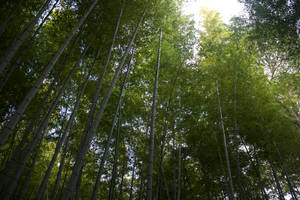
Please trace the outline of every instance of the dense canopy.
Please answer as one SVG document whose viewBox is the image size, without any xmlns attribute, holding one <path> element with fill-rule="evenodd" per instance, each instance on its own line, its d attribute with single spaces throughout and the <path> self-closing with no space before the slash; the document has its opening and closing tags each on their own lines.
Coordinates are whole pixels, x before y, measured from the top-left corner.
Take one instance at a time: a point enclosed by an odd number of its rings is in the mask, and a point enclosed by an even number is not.
<svg viewBox="0 0 300 200">
<path fill-rule="evenodd" d="M 188 16 L 182 14 L 183 0 L 18 0 L 0 1 L 0 185 L 1 199 L 81 199 L 160 200 L 225 199 L 236 200 L 300 199 L 300 2 L 295 0 L 240 0 L 245 6 L 248 17 L 233 17 L 228 25 L 223 22 L 218 12 L 202 9 L 200 27 Z"/>
</svg>

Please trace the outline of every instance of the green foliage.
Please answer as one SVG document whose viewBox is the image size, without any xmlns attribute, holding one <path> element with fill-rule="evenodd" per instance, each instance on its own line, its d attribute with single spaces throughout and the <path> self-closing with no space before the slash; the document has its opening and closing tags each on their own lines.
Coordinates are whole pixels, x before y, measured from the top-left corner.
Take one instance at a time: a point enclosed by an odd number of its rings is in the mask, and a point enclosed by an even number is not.
<svg viewBox="0 0 300 200">
<path fill-rule="evenodd" d="M 290 193 L 285 180 L 281 159 L 295 188 L 299 187 L 300 155 L 299 147 L 300 143 L 299 129 L 300 125 L 300 85 L 298 49 L 299 41 L 294 24 L 299 17 L 298 2 L 288 1 L 292 4 L 287 6 L 286 1 L 243 1 L 250 12 L 250 22 L 241 18 L 234 18 L 230 25 L 223 24 L 218 12 L 207 10 L 200 11 L 203 18 L 201 30 L 196 30 L 194 22 L 180 12 L 183 2 L 179 0 L 131 1 L 127 0 L 109 65 L 97 103 L 96 107 L 99 108 L 122 57 L 138 20 L 146 8 L 146 16 L 133 46 L 131 63 L 127 58 L 126 65 L 132 67 L 127 80 L 121 108 L 121 122 L 114 195 L 115 199 L 128 199 L 132 191 L 133 199 L 145 199 L 148 162 L 147 158 L 149 142 L 148 138 L 159 35 L 159 28 L 163 32 L 156 119 L 153 182 L 153 195 L 155 199 L 167 199 L 167 190 L 172 200 L 180 188 L 182 199 L 226 199 L 228 195 L 227 174 L 225 168 L 225 157 L 216 89 L 216 81 L 218 81 L 234 187 L 234 191 L 239 195 L 238 163 L 240 167 L 240 180 L 247 199 L 261 199 L 261 184 L 270 196 L 276 199 L 277 195 L 269 163 L 272 159 L 285 195 Z M 46 114 L 64 81 L 84 50 L 89 46 L 61 99 L 51 115 L 37 161 L 24 198 L 29 199 L 34 197 L 50 162 L 56 146 L 74 108 L 77 96 L 94 62 L 96 62 L 80 102 L 70 134 L 63 147 L 68 143 L 68 147 L 61 179 L 56 199 L 60 199 L 70 177 L 87 121 L 97 84 L 110 44 L 122 1 L 112 0 L 99 2 L 85 23 L 71 41 L 46 79 L 7 142 L 0 151 L 1 176 L 13 155 L 52 83 L 55 84 L 37 120 L 33 121 L 33 127 L 18 160 L 23 156 L 27 146 L 35 135 L 31 134 L 40 126 L 42 116 Z M 36 35 L 31 35 L 20 48 L 9 67 L 15 64 L 22 52 L 27 51 L 9 77 L 7 72 L 0 75 L 1 81 L 9 78 L 0 94 L 0 127 L 3 127 L 40 75 L 43 69 L 50 61 L 80 18 L 86 11 L 93 1 L 62 0 L 54 10 Z M 76 189 L 80 199 L 89 199 L 93 190 L 99 167 L 120 95 L 120 88 L 126 71 L 124 68 L 113 91 L 96 134 L 92 141 L 83 167 L 80 187 Z M 0 53 L 3 54 L 18 35 L 22 33 L 44 2 L 31 0 L 22 2 L 1 36 Z M 96 199 L 107 199 L 114 162 L 115 128 Z M 61 150 L 51 173 L 43 199 L 51 198 L 52 193 L 63 154 Z M 30 156 L 13 197 L 18 199 L 34 158 L 36 146 Z M 0 15 L 2 23 L 17 5 L 17 1 L 1 2 Z M 236 114 L 238 130 L 234 129 L 235 125 L 234 106 L 234 87 L 236 87 Z M 131 191 L 131 183 L 133 167 L 135 174 Z M 56 78 L 65 62 L 60 78 Z M 100 53 L 99 59 L 95 60 L 98 49 Z M 181 156 L 181 169 L 177 163 Z M 239 164 L 236 160 L 236 152 L 239 156 Z M 17 162 L 12 169 L 19 167 Z M 1 188 L 1 195 L 6 192 Z M 34 38 L 30 45 L 30 37 Z"/>
</svg>

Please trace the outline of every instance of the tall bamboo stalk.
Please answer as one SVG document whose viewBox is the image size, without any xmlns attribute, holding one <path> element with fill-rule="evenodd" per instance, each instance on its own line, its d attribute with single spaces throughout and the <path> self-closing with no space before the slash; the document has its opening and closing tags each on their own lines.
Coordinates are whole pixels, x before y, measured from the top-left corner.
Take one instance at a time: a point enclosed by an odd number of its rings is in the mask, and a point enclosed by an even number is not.
<svg viewBox="0 0 300 200">
<path fill-rule="evenodd" d="M 32 30 L 45 11 L 48 7 L 51 1 L 52 0 L 46 0 L 43 5 L 42 7 L 37 14 L 32 20 L 25 30 L 13 43 L 4 54 L 0 58 L 0 74 L 3 72 L 10 62 L 13 57 L 21 46 Z"/>
<path fill-rule="evenodd" d="M 103 170 L 106 159 L 111 142 L 111 139 L 113 134 L 114 128 L 118 118 L 118 113 L 121 107 L 122 102 L 122 98 L 124 94 L 125 90 L 125 86 L 130 70 L 130 65 L 133 55 L 132 53 L 132 55 L 127 68 L 127 72 L 126 73 L 121 87 L 119 99 L 117 107 L 115 111 L 113 120 L 111 128 L 109 133 L 107 137 L 105 149 L 101 159 L 95 184 L 93 190 L 91 198 L 91 200 L 95 200 L 99 186 L 100 182 L 100 179 L 102 175 L 102 170 Z"/>
<path fill-rule="evenodd" d="M 85 21 L 86 19 L 92 11 L 98 2 L 100 0 L 94 0 L 90 7 L 89 8 L 84 15 L 73 29 L 66 39 L 50 62 L 49 63 L 44 69 L 40 76 L 28 93 L 24 99 L 17 108 L 16 112 L 13 115 L 8 122 L 7 121 L 1 131 L 0 138 L 0 148 L 5 144 L 9 136 L 18 122 L 20 120 L 29 104 L 32 100 L 41 86 L 44 80 L 48 74 L 50 72 L 65 49 L 74 36 Z"/>
<path fill-rule="evenodd" d="M 56 0 L 56 1 L 52 7 L 39 25 L 38 27 L 32 36 L 30 40 L 26 45 L 16 60 L 10 67 L 10 68 L 7 73 L 3 71 L 4 77 L 0 84 L 0 92 L 1 92 L 8 81 L 10 77 L 20 64 L 23 58 L 30 49 L 30 48 L 33 43 L 36 36 L 39 32 L 43 25 L 46 21 L 56 6 L 59 1 L 60 0 Z M 1 36 L 1 32 L 0 34 Z"/>
<path fill-rule="evenodd" d="M 62 145 L 65 141 L 65 139 L 68 135 L 72 125 L 75 118 L 75 114 L 77 111 L 79 107 L 81 97 L 82 97 L 87 86 L 88 81 L 92 71 L 94 69 L 96 61 L 98 58 L 100 53 L 99 49 L 98 52 L 92 65 L 90 71 L 87 76 L 83 84 L 83 86 L 78 94 L 76 98 L 76 101 L 71 115 L 66 126 L 63 130 L 63 133 L 59 141 L 57 142 L 54 154 L 53 155 L 49 165 L 43 179 L 41 183 L 35 199 L 38 200 L 42 198 L 47 185 L 48 180 L 50 176 L 52 169 L 55 163 L 59 153 Z"/>
<path fill-rule="evenodd" d="M 118 115 L 117 132 L 115 142 L 114 156 L 113 167 L 110 183 L 109 190 L 108 200 L 113 200 L 114 198 L 115 178 L 116 180 L 117 166 L 118 155 L 119 151 L 118 152 L 120 136 L 121 116 L 121 109 L 119 109 Z"/>
<path fill-rule="evenodd" d="M 152 111 L 151 117 L 150 136 L 149 154 L 148 169 L 147 188 L 147 200 L 152 200 L 152 182 L 153 168 L 154 148 L 154 141 L 155 127 L 156 107 L 157 96 L 158 84 L 159 71 L 161 52 L 162 32 L 161 28 L 160 30 L 159 45 L 158 50 L 157 61 L 155 77 L 154 84 L 153 94 Z"/>
<path fill-rule="evenodd" d="M 229 157 L 228 153 L 227 146 L 226 138 L 224 125 L 222 111 L 220 100 L 220 96 L 218 86 L 218 81 L 216 81 L 216 87 L 218 100 L 218 104 L 220 116 L 221 125 L 223 136 L 224 151 L 225 153 L 226 163 L 228 176 L 230 189 L 230 199 L 233 200 L 235 199 L 233 187 L 231 172 L 230 165 Z"/>
<path fill-rule="evenodd" d="M 135 28 L 135 30 L 131 39 L 128 44 L 124 54 L 120 63 L 118 67 L 115 72 L 113 79 L 112 79 L 110 87 L 107 92 L 102 102 L 99 110 L 92 124 L 90 129 L 81 141 L 80 145 L 78 149 L 77 155 L 74 167 L 73 166 L 72 174 L 67 187 L 64 193 L 63 198 L 64 199 L 68 199 L 72 198 L 73 195 L 75 190 L 75 187 L 74 182 L 75 184 L 78 178 L 78 174 L 80 169 L 83 164 L 86 154 L 88 151 L 90 143 L 92 139 L 96 133 L 97 130 L 107 104 L 111 95 L 111 94 L 121 70 L 123 67 L 126 60 L 128 54 L 131 49 L 139 28 L 143 20 L 145 15 L 145 10 Z"/>
</svg>

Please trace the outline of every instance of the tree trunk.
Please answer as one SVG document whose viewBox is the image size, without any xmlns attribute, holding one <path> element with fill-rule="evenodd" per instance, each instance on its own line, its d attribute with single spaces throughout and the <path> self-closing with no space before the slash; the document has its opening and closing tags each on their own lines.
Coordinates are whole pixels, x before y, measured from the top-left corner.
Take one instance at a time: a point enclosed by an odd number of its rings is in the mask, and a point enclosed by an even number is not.
<svg viewBox="0 0 300 200">
<path fill-rule="evenodd" d="M 99 123 L 102 117 L 108 101 L 111 95 L 112 89 L 113 89 L 118 77 L 125 62 L 128 54 L 134 41 L 139 28 L 144 18 L 145 14 L 145 11 L 137 24 L 133 35 L 128 45 L 117 70 L 116 70 L 109 89 L 107 92 L 105 97 L 97 114 L 95 119 L 92 124 L 90 129 L 81 141 L 80 145 L 78 149 L 75 164 L 73 168 L 72 174 L 67 187 L 64 193 L 63 198 L 64 199 L 71 199 L 74 193 L 76 180 L 77 180 L 79 171 L 82 165 L 89 147 L 90 143 L 98 128 Z"/>
<path fill-rule="evenodd" d="M 140 171 L 140 176 L 139 174 L 140 180 L 140 184 L 138 196 L 138 200 L 141 200 L 143 195 L 144 185 L 144 167 L 145 163 L 142 162 L 142 165 Z M 146 157 L 146 144 L 144 148 L 143 158 L 145 161 Z M 149 128 L 148 124 L 147 127 L 145 134 L 147 139 Z M 146 121 L 148 121 L 147 119 Z"/>
<path fill-rule="evenodd" d="M 78 94 L 76 98 L 76 100 L 73 111 L 68 122 L 66 126 L 63 130 L 63 133 L 56 145 L 55 151 L 53 155 L 47 170 L 45 174 L 41 184 L 40 185 L 37 195 L 35 199 L 38 200 L 40 200 L 42 197 L 46 188 L 48 180 L 51 174 L 52 169 L 56 161 L 58 155 L 60 151 L 62 145 L 65 141 L 65 139 L 68 135 L 72 125 L 75 118 L 75 115 L 79 107 L 80 101 L 81 98 L 84 93 L 91 73 L 95 65 L 96 61 L 98 58 L 99 54 L 98 53 L 89 73 L 88 74 L 85 81 L 84 80 L 83 86 L 81 90 Z"/>
<path fill-rule="evenodd" d="M 177 200 L 180 200 L 181 184 L 180 180 L 181 178 L 181 143 L 179 143 L 179 147 L 178 152 L 179 150 L 178 155 L 178 176 L 177 180 L 178 178 L 178 183 L 177 196 Z"/>
<path fill-rule="evenodd" d="M 22 173 L 24 169 L 26 161 L 27 161 L 36 143 L 43 133 L 44 133 L 50 119 L 51 114 L 54 110 L 56 107 L 66 88 L 70 81 L 72 76 L 78 67 L 83 55 L 84 55 L 86 51 L 85 50 L 73 68 L 70 72 L 63 85 L 60 89 L 55 99 L 54 99 L 48 112 L 43 118 L 41 124 L 38 129 L 34 132 L 32 141 L 28 144 L 28 146 L 25 151 L 25 155 L 21 159 L 20 164 L 17 169 L 15 174 L 14 174 L 10 183 L 8 187 L 7 198 L 9 198 L 11 192 L 13 192 L 18 180 Z M 4 174 L 5 178 L 8 176 Z"/>
<path fill-rule="evenodd" d="M 296 195 L 293 187 L 288 174 L 287 171 L 287 170 L 284 164 L 282 157 L 276 144 L 274 143 L 275 148 L 277 153 L 279 156 L 279 158 L 281 165 L 282 168 L 287 181 L 291 196 L 292 196 L 293 200 L 297 200 L 297 196 Z"/>
<path fill-rule="evenodd" d="M 32 20 L 25 30 L 13 43 L 4 54 L 0 58 L 0 75 L 8 65 L 13 57 L 16 53 L 25 40 L 28 36 L 42 15 L 48 7 L 49 3 L 50 5 L 51 0 L 46 0 L 42 7 L 37 14 Z"/>
<path fill-rule="evenodd" d="M 79 199 L 80 187 L 82 179 L 83 167 L 83 165 L 79 173 L 79 177 L 76 184 L 76 185 L 75 200 L 78 200 Z"/>
<path fill-rule="evenodd" d="M 41 86 L 44 80 L 47 75 L 52 69 L 63 52 L 71 40 L 78 30 L 82 25 L 88 16 L 94 8 L 99 0 L 94 0 L 88 10 L 73 29 L 59 49 L 55 55 L 49 63 L 44 69 L 42 73 L 24 99 L 18 107 L 16 111 L 7 123 L 6 123 L 1 131 L 0 146 L 0 148 L 5 144 L 9 136 L 16 125 L 24 113 L 27 107 Z"/>
<path fill-rule="evenodd" d="M 34 170 L 35 164 L 39 155 L 41 148 L 40 148 L 42 143 L 42 139 L 41 139 L 37 148 L 37 150 L 34 156 L 34 158 L 30 167 L 30 170 L 27 176 L 24 184 L 21 189 L 20 196 L 19 195 L 20 199 L 21 200 L 25 199 L 25 197 L 30 181 Z"/>
<path fill-rule="evenodd" d="M 20 162 L 20 164 L 15 173 L 14 173 L 12 178 L 8 185 L 6 190 L 1 192 L 5 193 L 4 194 L 3 200 L 9 200 L 11 196 L 17 185 L 19 179 L 25 167 L 25 162 Z M 43 131 L 43 133 L 41 137 L 36 140 L 40 139 L 40 143 L 38 147 L 39 148 L 41 148 L 42 143 L 45 133 L 45 131 Z M 28 159 L 30 154 L 27 153 L 27 154 L 23 156 L 25 157 L 24 160 L 26 159 L 26 162 Z M 30 146 L 29 146 L 31 151 L 33 150 L 34 146 L 32 145 Z"/>
<path fill-rule="evenodd" d="M 121 109 L 119 109 L 117 131 L 115 143 L 115 145 L 114 160 L 112 174 L 110 182 L 109 193 L 108 200 L 113 200 L 114 196 L 114 192 L 115 182 L 117 166 L 118 154 L 120 131 L 121 122 L 120 124 L 121 118 Z"/>
<path fill-rule="evenodd" d="M 218 81 L 216 81 L 216 85 L 218 100 L 219 113 L 220 113 L 221 126 L 223 134 L 224 149 L 226 161 L 227 170 L 229 182 L 230 188 L 230 199 L 233 200 L 235 199 L 233 187 L 231 172 L 230 165 L 229 157 L 227 149 L 227 144 L 226 139 L 225 130 L 223 122 L 222 110 L 221 107 L 219 91 L 218 86 Z"/>
<path fill-rule="evenodd" d="M 51 200 L 55 200 L 58 190 L 61 178 L 62 172 L 64 167 L 66 155 L 68 148 L 69 144 L 69 140 L 68 140 L 70 136 L 70 134 L 66 141 L 64 145 L 65 145 L 63 150 L 63 154 L 62 154 L 59 167 L 59 171 L 58 171 L 54 186 L 54 189 L 52 195 Z M 71 134 L 71 129 L 70 132 Z"/>
<path fill-rule="evenodd" d="M 221 149 L 219 148 L 219 144 L 217 136 L 215 132 L 214 133 L 214 137 L 217 147 L 216 145 L 217 149 L 218 156 L 220 163 L 221 167 L 223 175 L 224 175 L 225 178 L 226 176 L 226 175 L 224 163 L 221 153 Z M 230 187 L 228 179 L 226 182 L 227 182 L 227 192 L 230 193 Z"/>
<path fill-rule="evenodd" d="M 8 17 L 1 23 L 0 28 L 0 37 L 1 37 L 5 30 L 7 25 L 10 20 L 14 15 L 22 3 L 23 0 L 19 0 L 18 4 L 16 5 L 10 13 Z"/>
<path fill-rule="evenodd" d="M 159 45 L 158 49 L 157 62 L 155 78 L 153 94 L 152 111 L 151 118 L 150 135 L 149 154 L 149 160 L 147 184 L 147 200 L 152 200 L 152 181 L 153 167 L 154 147 L 155 122 L 156 110 L 157 93 L 158 87 L 159 68 L 160 64 L 161 49 L 162 35 L 162 30 L 160 29 Z"/>
<path fill-rule="evenodd" d="M 33 129 L 35 124 L 38 120 L 43 109 L 47 102 L 48 98 L 49 98 L 52 91 L 57 87 L 56 83 L 58 82 L 61 75 L 66 65 L 68 58 L 72 52 L 73 48 L 71 48 L 70 51 L 64 60 L 62 67 L 59 70 L 49 88 L 45 96 L 39 106 L 39 107 L 30 123 L 26 128 L 22 137 L 21 141 L 14 152 L 12 157 L 11 159 L 6 166 L 4 173 L 2 173 L 0 181 L 0 191 L 3 186 L 5 178 L 3 177 L 4 175 L 9 173 L 9 172 L 14 166 L 21 153 L 22 149 L 27 141 L 28 138 Z M 77 42 L 77 40 L 76 40 L 73 45 L 74 47 Z"/>
<path fill-rule="evenodd" d="M 268 196 L 265 191 L 265 189 L 262 182 L 260 173 L 259 169 L 259 165 L 257 159 L 255 159 L 256 163 L 256 165 L 253 161 L 253 160 L 252 156 L 251 156 L 246 144 L 243 138 L 241 136 L 240 139 L 244 147 L 249 158 L 250 162 L 252 166 L 255 170 L 255 172 L 257 176 L 259 183 L 259 187 L 260 185 L 262 199 L 268 200 Z"/>
<path fill-rule="evenodd" d="M 102 85 L 104 78 L 105 73 L 107 69 L 110 59 L 114 45 L 118 31 L 121 19 L 125 5 L 125 0 L 122 0 L 122 3 L 117 21 L 114 31 L 111 44 L 110 45 L 104 64 L 101 72 L 98 78 L 96 90 L 94 94 L 93 99 L 88 117 L 83 134 L 83 137 L 86 137 L 85 136 L 91 127 L 94 117 L 96 109 L 97 102 L 99 98 Z"/>
<path fill-rule="evenodd" d="M 134 158 L 134 162 L 132 172 L 131 182 L 130 187 L 130 191 L 129 200 L 132 200 L 133 186 L 135 175 L 135 170 L 136 162 L 136 158 Z"/>
<path fill-rule="evenodd" d="M 239 133 L 237 119 L 237 66 L 235 63 L 234 72 L 234 111 L 233 115 L 234 119 L 234 124 L 235 142 L 236 142 L 235 147 L 236 160 L 237 168 L 237 177 L 239 189 L 239 199 L 242 200 L 244 199 L 244 195 L 243 186 L 241 180 L 241 171 L 240 167 L 239 150 L 239 140 L 238 142 Z"/>
<path fill-rule="evenodd" d="M 32 36 L 30 40 L 26 45 L 22 51 L 20 55 L 16 60 L 16 62 L 12 64 L 8 72 L 9 73 L 3 72 L 4 76 L 4 78 L 1 82 L 0 87 L 0 92 L 1 92 L 12 74 L 16 69 L 19 65 L 21 61 L 30 48 L 33 42 L 35 37 L 46 21 L 48 17 L 49 17 L 53 10 L 56 6 L 59 1 L 60 0 L 56 0 L 55 4 L 52 7 L 48 13 L 40 24 L 39 26 Z M 1 32 L 0 34 L 1 36 Z"/>
<path fill-rule="evenodd" d="M 282 189 L 280 183 L 278 179 L 278 177 L 274 168 L 273 162 L 270 160 L 269 162 L 271 167 L 272 173 L 275 181 L 278 194 L 279 199 L 281 200 L 285 200 Z"/>
<path fill-rule="evenodd" d="M 119 194 L 118 199 L 124 199 L 122 197 L 123 189 L 124 177 L 125 173 L 125 169 L 127 165 L 126 161 L 123 165 L 122 169 L 121 182 L 119 186 Z"/>
<path fill-rule="evenodd" d="M 161 166 L 161 170 L 164 183 L 165 187 L 165 190 L 167 195 L 167 199 L 170 200 L 171 200 L 170 194 L 169 193 L 168 184 L 163 170 L 163 166 Z"/>
<path fill-rule="evenodd" d="M 128 66 L 127 71 L 124 78 L 121 89 L 118 103 L 114 116 L 112 124 L 109 135 L 107 136 L 107 140 L 103 155 L 101 159 L 100 165 L 99 167 L 97 176 L 96 181 L 94 186 L 93 191 L 91 198 L 91 200 L 95 200 L 100 182 L 100 181 L 102 174 L 102 170 L 103 170 L 106 159 L 111 142 L 111 140 L 114 128 L 118 118 L 118 113 L 121 107 L 122 102 L 122 98 L 124 94 L 125 88 L 125 86 L 130 69 L 130 62 L 129 62 Z M 130 60 L 131 62 L 133 55 L 133 54 L 132 55 Z"/>
<path fill-rule="evenodd" d="M 47 91 L 45 96 L 40 104 L 38 109 L 34 115 L 34 116 L 30 123 L 26 128 L 22 137 L 21 141 L 17 147 L 10 162 L 9 163 L 6 168 L 10 170 L 13 166 L 20 154 L 22 149 L 27 141 L 28 138 L 33 129 L 35 124 L 38 120 L 43 109 L 46 104 L 48 99 L 50 96 L 52 91 L 56 89 L 58 85 L 57 83 L 59 82 L 60 78 L 61 75 L 66 66 L 68 60 L 79 38 L 79 36 L 74 42 L 71 47 L 70 50 L 64 60 L 62 65 L 59 70 L 55 76 L 54 80 L 50 85 L 49 89 Z M 1 181 L 0 188 L 2 188 L 2 183 Z M 3 177 L 0 179 L 3 180 Z M 5 174 L 7 173 L 9 172 L 5 172 Z"/>
<path fill-rule="evenodd" d="M 60 198 L 61 200 L 63 193 L 64 189 L 67 182 L 68 172 L 71 168 L 71 161 L 72 159 L 70 155 L 70 158 L 68 159 L 67 170 L 66 168 L 64 176 L 61 189 L 60 194 L 59 200 Z"/>
</svg>

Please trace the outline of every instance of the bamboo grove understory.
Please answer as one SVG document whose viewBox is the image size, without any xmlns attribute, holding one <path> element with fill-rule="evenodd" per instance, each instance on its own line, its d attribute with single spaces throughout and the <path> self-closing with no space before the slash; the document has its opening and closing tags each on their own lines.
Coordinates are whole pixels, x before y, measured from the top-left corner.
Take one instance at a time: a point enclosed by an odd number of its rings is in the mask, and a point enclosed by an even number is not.
<svg viewBox="0 0 300 200">
<path fill-rule="evenodd" d="M 296 200 L 300 198 L 300 3 L 295 0 L 239 0 L 245 7 L 246 15 L 232 18 L 226 25 L 216 11 L 202 9 L 200 24 L 181 12 L 186 0 L 112 0 L 108 1 L 90 0 L 9 0 L 0 2 L 0 143 L 0 192 L 2 200 L 17 199 L 27 200 L 55 199 L 160 200 L 222 199 L 237 200 Z"/>
</svg>

